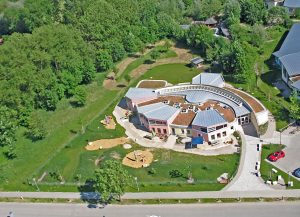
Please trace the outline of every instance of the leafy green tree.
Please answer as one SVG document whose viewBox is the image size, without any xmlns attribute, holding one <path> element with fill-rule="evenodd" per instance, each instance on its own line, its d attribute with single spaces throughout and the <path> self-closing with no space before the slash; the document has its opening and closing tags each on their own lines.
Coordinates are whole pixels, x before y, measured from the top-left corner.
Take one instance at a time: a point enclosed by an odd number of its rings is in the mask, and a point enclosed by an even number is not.
<svg viewBox="0 0 300 217">
<path fill-rule="evenodd" d="M 225 2 L 224 7 L 224 17 L 227 24 L 227 25 L 231 26 L 230 25 L 236 24 L 240 22 L 241 13 L 241 9 L 240 4 L 238 0 L 229 0 Z"/>
<path fill-rule="evenodd" d="M 204 55 L 206 55 L 206 49 L 207 49 L 214 43 L 215 39 L 215 38 L 212 31 L 206 26 L 202 25 L 198 26 L 194 26 L 190 28 L 187 34 L 186 39 L 188 44 L 195 47 L 199 48 Z"/>
<path fill-rule="evenodd" d="M 160 52 L 156 50 L 152 50 L 154 51 L 151 51 L 150 55 L 151 59 L 155 61 L 156 60 L 159 58 L 160 54 Z"/>
<path fill-rule="evenodd" d="M 87 97 L 87 93 L 85 88 L 81 86 L 77 86 L 75 89 L 74 94 L 75 101 L 78 106 L 84 106 L 86 103 Z"/>
<path fill-rule="evenodd" d="M 251 36 L 251 41 L 250 39 L 251 44 L 257 47 L 262 47 L 264 43 L 267 39 L 267 33 L 264 27 L 264 26 L 257 24 L 256 24 L 252 27 Z"/>
<path fill-rule="evenodd" d="M 28 121 L 27 133 L 26 133 L 28 137 L 34 141 L 43 139 L 46 137 L 47 133 L 46 125 L 44 119 L 38 113 L 34 112 L 35 113 L 32 113 Z"/>
<path fill-rule="evenodd" d="M 8 146 L 7 150 L 4 151 L 5 156 L 9 159 L 11 159 L 9 160 L 13 159 L 17 157 L 16 149 L 15 151 L 15 146 L 11 144 L 9 145 Z"/>
<path fill-rule="evenodd" d="M 288 27 L 290 25 L 291 21 L 290 17 L 287 11 L 284 7 L 273 7 L 269 9 L 266 18 L 266 24 L 271 25 L 283 25 Z"/>
<path fill-rule="evenodd" d="M 289 114 L 290 118 L 291 118 L 297 121 L 298 120 L 300 120 L 300 102 L 298 98 L 298 95 L 296 91 L 294 91 L 290 97 L 290 108 L 289 112 L 290 112 Z"/>
<path fill-rule="evenodd" d="M 117 62 L 118 61 L 125 57 L 126 53 L 126 52 L 123 46 L 120 42 L 114 41 L 110 41 L 106 43 L 104 47 L 108 51 L 112 58 L 113 62 Z"/>
<path fill-rule="evenodd" d="M 113 64 L 113 62 L 112 58 L 109 53 L 105 50 L 101 50 L 97 53 L 96 64 L 97 70 L 101 72 L 102 71 L 106 71 L 112 68 Z"/>
<path fill-rule="evenodd" d="M 15 133 L 16 129 L 16 122 L 15 117 L 16 113 L 12 110 L 8 108 L 5 106 L 0 106 L 0 147 L 13 145 L 14 140 L 15 142 L 16 137 Z"/>
<path fill-rule="evenodd" d="M 241 10 L 241 21 L 251 25 L 253 25 L 256 23 L 262 22 L 264 19 L 266 15 L 267 9 L 266 11 L 266 6 L 264 2 L 264 0 L 240 0 Z"/>
<path fill-rule="evenodd" d="M 127 186 L 129 181 L 130 177 L 127 171 L 122 166 L 119 161 L 113 160 L 107 160 L 101 167 L 101 168 L 95 170 L 95 178 L 94 178 L 96 191 L 99 192 L 103 201 L 107 201 L 114 197 L 114 195 L 116 195 L 120 198 L 122 194 L 124 194 L 126 186 Z"/>
</svg>

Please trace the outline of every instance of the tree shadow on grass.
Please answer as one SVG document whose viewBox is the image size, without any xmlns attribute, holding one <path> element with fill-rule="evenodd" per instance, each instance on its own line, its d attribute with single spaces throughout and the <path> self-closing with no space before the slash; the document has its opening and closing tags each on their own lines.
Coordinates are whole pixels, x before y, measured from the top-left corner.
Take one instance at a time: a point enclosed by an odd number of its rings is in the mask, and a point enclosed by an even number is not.
<svg viewBox="0 0 300 217">
<path fill-rule="evenodd" d="M 94 185 L 94 181 L 92 179 L 88 179 L 84 184 L 79 186 L 78 189 L 80 193 L 80 198 L 82 201 L 87 203 L 87 207 L 90 208 L 97 208 L 97 204 L 99 203 L 100 198 L 99 194 L 95 191 Z"/>
</svg>

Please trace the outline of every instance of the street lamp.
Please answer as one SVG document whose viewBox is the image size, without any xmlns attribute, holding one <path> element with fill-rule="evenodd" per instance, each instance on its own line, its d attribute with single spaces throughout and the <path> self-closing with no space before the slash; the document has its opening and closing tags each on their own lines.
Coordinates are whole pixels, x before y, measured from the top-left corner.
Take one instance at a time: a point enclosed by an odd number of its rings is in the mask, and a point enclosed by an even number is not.
<svg viewBox="0 0 300 217">
<path fill-rule="evenodd" d="M 138 178 L 139 177 L 134 177 L 134 181 L 135 180 L 138 191 L 139 191 Z"/>
</svg>

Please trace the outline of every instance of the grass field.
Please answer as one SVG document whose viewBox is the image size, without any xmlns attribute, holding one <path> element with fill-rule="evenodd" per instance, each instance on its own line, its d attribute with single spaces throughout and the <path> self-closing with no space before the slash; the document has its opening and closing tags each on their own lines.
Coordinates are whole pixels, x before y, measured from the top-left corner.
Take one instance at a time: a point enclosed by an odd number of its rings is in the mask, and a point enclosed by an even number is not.
<svg viewBox="0 0 300 217">
<path fill-rule="evenodd" d="M 285 181 L 285 183 L 287 183 L 289 179 L 289 175 L 281 170 L 275 167 L 266 161 L 264 160 L 272 153 L 280 150 L 284 147 L 283 146 L 272 144 L 274 145 L 264 145 L 262 149 L 261 164 L 260 172 L 261 172 L 262 177 L 265 181 L 270 180 L 278 181 L 277 180 L 277 176 L 279 175 L 283 176 L 282 177 Z M 289 187 L 287 188 L 298 189 L 300 188 L 300 181 L 299 181 L 292 177 L 290 177 L 290 181 L 293 181 L 294 186 L 293 187 Z M 278 172 L 276 175 L 272 174 L 272 177 L 270 177 L 270 171 L 273 169 L 271 168 L 275 168 Z"/>
<path fill-rule="evenodd" d="M 198 69 L 189 67 L 184 64 L 178 64 L 174 63 L 176 64 L 168 64 L 157 66 L 151 69 L 143 75 L 142 74 L 141 79 L 142 79 L 165 80 L 173 84 L 182 83 L 191 81 L 193 77 L 202 72 L 203 70 Z"/>
<path fill-rule="evenodd" d="M 135 169 L 126 167 L 132 177 L 137 177 L 141 191 L 189 191 L 212 190 L 219 190 L 225 185 L 218 184 L 216 180 L 222 173 L 227 172 L 231 175 L 235 173 L 239 160 L 239 154 L 229 155 L 224 155 L 216 157 L 208 157 L 158 149 L 153 150 L 154 158 L 157 162 L 153 162 L 149 168 L 145 168 Z M 80 182 L 83 182 L 87 179 L 92 177 L 95 169 L 96 169 L 95 161 L 98 157 L 102 159 L 101 163 L 106 160 L 118 157 L 120 161 L 128 153 L 133 150 L 125 150 L 120 146 L 106 150 L 93 151 L 89 152 L 85 151 L 79 141 L 74 141 L 74 145 L 68 148 L 55 157 L 49 165 L 42 169 L 41 174 L 45 171 L 59 171 L 67 183 L 74 183 L 74 185 L 69 187 L 68 190 L 76 190 L 76 187 L 74 177 L 80 173 Z M 59 187 L 58 181 L 48 176 L 47 176 L 40 185 L 40 187 L 50 187 L 49 183 L 55 183 L 56 182 Z M 175 178 L 170 178 L 169 171 L 175 169 L 179 170 L 183 175 L 183 177 Z M 187 184 L 186 177 L 189 171 L 191 171 L 196 184 Z M 135 182 L 132 178 L 132 182 L 127 191 L 137 191 Z M 144 150 L 144 148 L 137 145 L 133 145 L 134 149 Z M 155 174 L 150 174 L 149 171 L 155 169 Z M 57 188 L 57 190 L 61 190 L 63 188 Z"/>
</svg>

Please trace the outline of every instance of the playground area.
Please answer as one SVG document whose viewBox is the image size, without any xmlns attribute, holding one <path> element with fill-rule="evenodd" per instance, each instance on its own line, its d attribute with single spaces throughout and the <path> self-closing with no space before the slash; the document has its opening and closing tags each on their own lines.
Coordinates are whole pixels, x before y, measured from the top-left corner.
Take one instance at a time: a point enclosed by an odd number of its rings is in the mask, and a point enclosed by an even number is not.
<svg viewBox="0 0 300 217">
<path fill-rule="evenodd" d="M 119 145 L 122 145 L 129 142 L 129 139 L 126 137 L 119 137 L 121 138 L 108 139 L 104 139 L 93 141 L 94 142 L 89 142 L 87 146 L 85 146 L 85 149 L 89 151 L 93 151 L 97 150 L 106 149 L 112 148 Z"/>
<path fill-rule="evenodd" d="M 102 124 L 103 124 L 106 129 L 113 129 L 113 131 L 116 127 L 116 124 L 113 118 L 111 117 L 113 116 L 105 115 L 105 118 L 99 122 Z"/>
<path fill-rule="evenodd" d="M 122 163 L 124 165 L 134 168 L 138 168 L 147 167 L 152 163 L 153 159 L 153 154 L 148 150 L 136 150 L 134 151 L 129 153 L 123 158 Z"/>
</svg>

